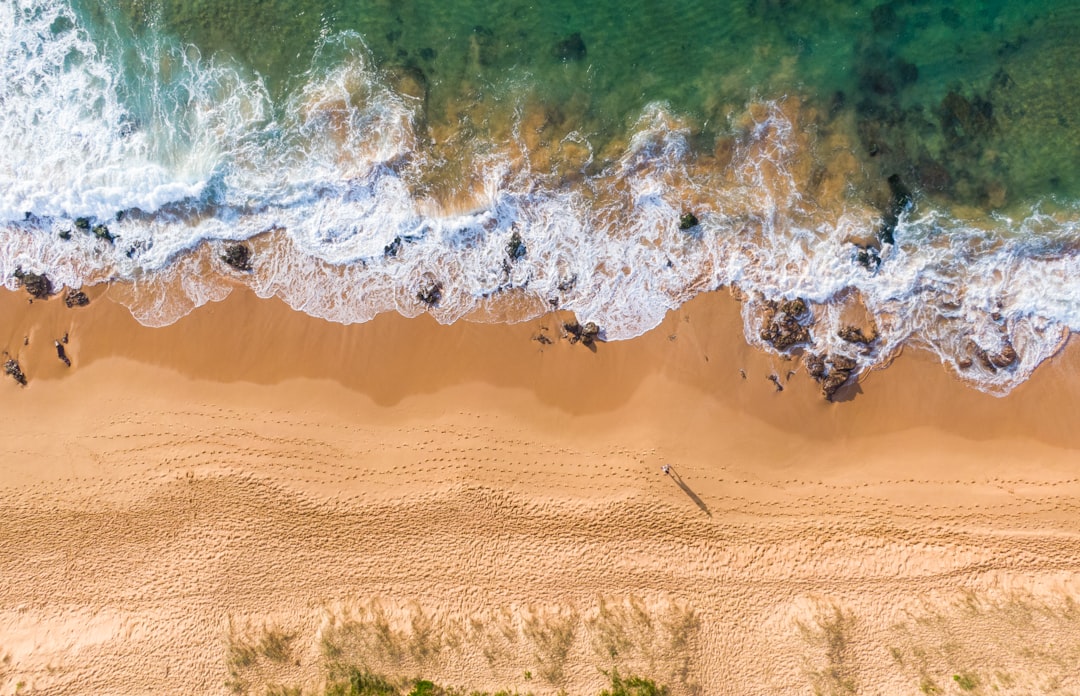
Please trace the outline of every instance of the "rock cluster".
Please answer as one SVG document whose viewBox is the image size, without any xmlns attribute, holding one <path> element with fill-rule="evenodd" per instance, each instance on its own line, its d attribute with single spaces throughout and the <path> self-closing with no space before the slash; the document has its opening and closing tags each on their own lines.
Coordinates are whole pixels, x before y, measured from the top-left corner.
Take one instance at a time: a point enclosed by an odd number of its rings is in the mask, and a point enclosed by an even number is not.
<svg viewBox="0 0 1080 696">
<path fill-rule="evenodd" d="M 90 301 L 89 297 L 84 292 L 80 290 L 69 289 L 64 296 L 64 303 L 69 308 L 80 307 L 88 305 Z"/>
<path fill-rule="evenodd" d="M 600 328 L 593 322 L 587 322 L 583 325 L 576 322 L 564 323 L 563 327 L 569 338 L 570 343 L 574 344 L 580 341 L 585 346 L 593 346 L 595 341 L 599 338 Z"/>
<path fill-rule="evenodd" d="M 419 301 L 430 307 L 437 306 L 442 296 L 442 286 L 438 281 L 431 280 L 418 291 L 416 296 Z"/>
<path fill-rule="evenodd" d="M 13 378 L 22 386 L 26 386 L 27 382 L 26 378 L 18 362 L 13 359 L 8 359 L 4 364 L 4 372 Z"/>
<path fill-rule="evenodd" d="M 249 272 L 253 268 L 251 262 L 252 253 L 250 247 L 242 243 L 231 243 L 225 246 L 225 252 L 220 258 L 228 265 L 240 271 Z"/>
<path fill-rule="evenodd" d="M 823 395 L 826 399 L 831 401 L 836 392 L 853 376 L 858 366 L 855 360 L 847 356 L 836 354 L 825 356 L 809 353 L 804 356 L 803 360 L 809 375 L 821 385 Z"/>
<path fill-rule="evenodd" d="M 762 340 L 770 344 L 778 350 L 786 350 L 796 345 L 809 342 L 811 338 L 809 330 L 801 321 L 808 313 L 808 308 L 805 302 L 799 298 L 778 303 L 774 301 L 767 302 L 765 312 L 763 326 L 759 335 Z"/>
<path fill-rule="evenodd" d="M 15 278 L 17 278 L 26 289 L 31 296 L 36 299 L 44 299 L 50 296 L 53 292 L 52 284 L 49 278 L 44 274 L 37 274 L 24 271 L 19 266 L 14 273 Z"/>
</svg>

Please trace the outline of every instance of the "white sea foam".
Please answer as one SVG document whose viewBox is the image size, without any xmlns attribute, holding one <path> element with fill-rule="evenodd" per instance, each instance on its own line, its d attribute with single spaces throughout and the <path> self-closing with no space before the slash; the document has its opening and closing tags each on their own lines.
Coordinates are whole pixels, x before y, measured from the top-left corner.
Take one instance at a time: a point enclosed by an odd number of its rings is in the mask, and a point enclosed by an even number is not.
<svg viewBox="0 0 1080 696">
<path fill-rule="evenodd" d="M 744 307 L 748 340 L 770 349 L 759 337 L 762 300 L 802 297 L 811 303 L 815 317 L 812 352 L 850 355 L 866 369 L 885 362 L 903 345 L 924 345 L 980 390 L 1006 394 L 1080 326 L 1079 213 L 1034 211 L 1021 219 L 959 220 L 922 203 L 902 219 L 875 272 L 857 263 L 852 239 L 868 237 L 880 222 L 874 212 L 856 203 L 828 212 L 806 198 L 797 170 L 807 145 L 782 103 L 754 105 L 737 125 L 731 163 L 714 171 L 702 170 L 689 144 L 690 127 L 661 103 L 648 106 L 634 126 L 620 158 L 574 185 L 522 165 L 525 139 L 478 148 L 484 191 L 475 210 L 451 213 L 415 194 L 415 176 L 427 163 L 414 124 L 415 102 L 387 88 L 357 35 L 329 36 L 298 91 L 284 103 L 274 105 L 259 79 L 158 36 L 138 39 L 142 60 L 128 72 L 60 0 L 1 0 L 0 15 L 0 270 L 9 280 L 16 268 L 49 273 L 55 282 L 73 286 L 113 279 L 127 280 L 119 294 L 144 325 L 167 325 L 204 303 L 223 299 L 237 281 L 312 315 L 344 323 L 367 321 L 384 311 L 412 316 L 428 310 L 441 322 L 453 322 L 508 289 L 599 324 L 609 340 L 632 338 L 657 326 L 667 312 L 700 292 L 735 284 L 749 297 Z M 855 291 L 874 318 L 880 339 L 865 351 L 838 338 L 842 301 Z M 252 274 L 236 275 L 199 247 L 271 232 L 273 243 L 261 245 Z M 114 245 L 76 230 L 68 242 L 59 238 L 79 216 L 109 224 Z M 1000 354 L 1008 344 L 1019 356 L 1014 364 L 998 368 L 971 356 Z M 442 286 L 442 299 L 431 309 L 417 300 L 417 291 L 435 281 Z M 677 222 L 689 198 L 702 223 L 691 231 L 680 230 Z M 528 252 L 512 262 L 505 249 L 514 231 L 522 236 Z M 133 94 L 132 83 L 156 86 Z M 394 256 L 383 252 L 398 240 Z"/>
</svg>

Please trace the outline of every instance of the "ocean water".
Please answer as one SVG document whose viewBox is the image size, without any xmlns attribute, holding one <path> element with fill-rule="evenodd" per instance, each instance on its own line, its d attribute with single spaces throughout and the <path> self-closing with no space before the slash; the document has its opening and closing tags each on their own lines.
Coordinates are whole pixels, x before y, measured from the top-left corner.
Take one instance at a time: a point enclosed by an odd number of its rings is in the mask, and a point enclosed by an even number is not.
<svg viewBox="0 0 1080 696">
<path fill-rule="evenodd" d="M 761 334 L 770 304 L 800 297 L 809 306 L 807 341 L 785 351 L 848 356 L 863 370 L 885 365 L 905 345 L 930 349 L 960 378 L 989 393 L 1007 394 L 1080 327 L 1080 31 L 1080 5 L 1063 2 L 792 2 L 788 0 L 580 2 L 323 0 L 0 0 L 0 273 L 13 289 L 19 267 L 72 287 L 108 282 L 142 324 L 163 326 L 244 283 L 262 297 L 278 296 L 298 310 L 343 323 L 367 321 L 380 312 L 431 313 L 439 320 L 521 321 L 558 307 L 599 325 L 608 341 L 640 336 L 693 295 L 729 285 L 743 294 L 747 340 L 778 352 Z M 234 240 L 253 248 L 251 272 L 236 271 L 219 258 Z M 839 337 L 853 321 L 875 337 L 865 345 Z M 417 297 L 435 286 L 441 291 L 435 305 Z M 111 241 L 84 230 L 106 224 Z M 682 230 L 685 212 L 699 223 Z"/>
</svg>

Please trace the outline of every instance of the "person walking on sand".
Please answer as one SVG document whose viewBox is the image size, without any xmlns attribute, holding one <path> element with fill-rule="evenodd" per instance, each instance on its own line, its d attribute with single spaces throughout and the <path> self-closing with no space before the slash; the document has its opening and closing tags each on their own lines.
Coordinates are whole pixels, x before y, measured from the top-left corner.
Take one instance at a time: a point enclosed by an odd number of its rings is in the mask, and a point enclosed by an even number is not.
<svg viewBox="0 0 1080 696">
<path fill-rule="evenodd" d="M 670 475 L 671 471 L 671 467 L 669 465 L 665 464 L 661 467 L 663 473 L 666 475 Z"/>
</svg>

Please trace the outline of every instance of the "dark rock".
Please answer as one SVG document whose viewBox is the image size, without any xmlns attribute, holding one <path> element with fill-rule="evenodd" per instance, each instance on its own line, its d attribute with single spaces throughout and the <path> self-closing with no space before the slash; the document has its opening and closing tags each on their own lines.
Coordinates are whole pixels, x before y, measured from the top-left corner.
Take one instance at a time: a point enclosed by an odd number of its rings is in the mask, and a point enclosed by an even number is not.
<svg viewBox="0 0 1080 696">
<path fill-rule="evenodd" d="M 533 340 L 535 340 L 543 345 L 549 345 L 553 343 L 551 339 L 547 335 L 540 333 L 534 336 Z"/>
<path fill-rule="evenodd" d="M 252 254 L 250 247 L 242 243 L 230 243 L 225 246 L 225 252 L 220 258 L 228 265 L 240 271 L 247 272 L 251 271 L 253 267 L 251 262 Z"/>
<path fill-rule="evenodd" d="M 830 99 L 829 112 L 830 118 L 834 118 L 841 112 L 842 112 L 846 104 L 846 97 L 845 92 L 838 90 L 832 94 Z"/>
<path fill-rule="evenodd" d="M 437 306 L 442 296 L 442 285 L 436 281 L 431 280 L 417 292 L 416 298 L 429 307 Z"/>
<path fill-rule="evenodd" d="M 780 381 L 779 377 L 775 374 L 771 374 L 766 378 L 770 381 L 773 382 L 777 392 L 782 392 L 784 388 Z"/>
<path fill-rule="evenodd" d="M 694 228 L 700 224 L 698 219 L 692 212 L 685 212 L 681 215 L 680 220 L 679 229 L 685 231 Z"/>
<path fill-rule="evenodd" d="M 973 365 L 973 361 L 969 358 L 962 358 L 957 361 L 957 366 L 961 369 L 969 369 Z"/>
<path fill-rule="evenodd" d="M 898 18 L 895 9 L 891 2 L 876 6 L 871 12 L 871 20 L 874 33 L 889 33 L 896 30 Z"/>
<path fill-rule="evenodd" d="M 49 278 L 44 274 L 38 274 L 26 272 L 19 267 L 15 271 L 14 275 L 21 283 L 32 297 L 36 299 L 44 299 L 50 296 L 53 292 L 52 284 Z"/>
<path fill-rule="evenodd" d="M 865 70 L 860 79 L 859 85 L 862 90 L 872 92 L 879 96 L 887 96 L 895 94 L 897 90 L 896 85 L 892 79 L 884 70 L 877 68 Z"/>
<path fill-rule="evenodd" d="M 942 131 L 948 143 L 954 147 L 965 144 L 973 138 L 987 135 L 993 130 L 995 123 L 992 103 L 979 96 L 969 99 L 954 91 L 950 91 L 939 105 L 938 114 Z"/>
<path fill-rule="evenodd" d="M 514 230 L 506 247 L 507 254 L 511 261 L 515 261 L 525 256 L 527 250 L 524 242 L 519 232 Z"/>
<path fill-rule="evenodd" d="M 916 83 L 919 77 L 919 72 L 917 66 L 902 59 L 898 59 L 896 63 L 896 69 L 901 86 L 906 87 Z"/>
<path fill-rule="evenodd" d="M 600 329 L 594 322 L 588 322 L 583 325 L 576 322 L 568 322 L 563 324 L 563 328 L 567 335 L 568 340 L 572 344 L 580 342 L 587 346 L 592 346 L 599 337 Z"/>
<path fill-rule="evenodd" d="M 842 355 L 834 354 L 828 357 L 828 361 L 832 366 L 834 371 L 845 371 L 850 372 L 856 369 L 858 365 L 855 359 Z"/>
<path fill-rule="evenodd" d="M 842 328 L 838 331 L 838 336 L 842 339 L 851 343 L 868 344 L 873 342 L 877 337 L 876 332 L 872 332 L 869 336 L 864 333 L 860 327 L 849 325 Z"/>
<path fill-rule="evenodd" d="M 820 355 L 811 353 L 806 353 L 803 358 L 804 365 L 806 366 L 808 373 L 812 378 L 819 381 L 826 376 L 826 367 L 824 357 Z"/>
<path fill-rule="evenodd" d="M 586 322 L 581 328 L 580 335 L 580 339 L 583 344 L 590 347 L 598 337 L 600 332 L 598 325 L 593 322 Z"/>
<path fill-rule="evenodd" d="M 94 225 L 92 232 L 95 237 L 112 243 L 114 242 L 115 238 L 111 233 L 106 225 L 102 224 Z"/>
<path fill-rule="evenodd" d="M 66 241 L 71 239 L 72 234 L 71 230 L 63 230 L 59 232 L 59 238 Z"/>
<path fill-rule="evenodd" d="M 18 362 L 13 359 L 8 359 L 4 364 L 4 372 L 16 380 L 21 386 L 26 386 L 27 382 L 26 378 Z"/>
<path fill-rule="evenodd" d="M 865 247 L 858 247 L 856 254 L 856 261 L 870 272 L 875 273 L 879 268 L 881 264 L 881 258 L 879 249 L 870 245 Z"/>
<path fill-rule="evenodd" d="M 81 231 L 85 232 L 89 232 L 91 227 L 89 218 L 81 217 L 75 219 L 74 224 L 75 228 Z"/>
<path fill-rule="evenodd" d="M 59 341 L 53 341 L 57 352 L 58 359 L 60 359 L 67 367 L 71 367 L 71 362 L 67 355 L 63 344 Z"/>
<path fill-rule="evenodd" d="M 69 289 L 64 296 L 64 303 L 69 308 L 80 307 L 88 305 L 90 301 L 89 297 L 84 292 L 80 290 Z"/>
<path fill-rule="evenodd" d="M 561 292 L 565 293 L 571 290 L 575 287 L 577 280 L 577 276 L 573 275 L 572 277 L 560 279 L 557 285 L 557 289 Z"/>
<path fill-rule="evenodd" d="M 398 236 L 390 243 L 384 247 L 384 257 L 396 257 L 402 246 L 402 240 L 400 236 Z"/>
<path fill-rule="evenodd" d="M 779 350 L 783 351 L 795 345 L 809 342 L 811 338 L 808 328 L 800 323 L 799 317 L 807 312 L 806 303 L 799 299 L 784 302 L 781 306 L 773 302 L 767 303 L 764 319 L 764 325 L 759 335 L 762 340 L 769 343 Z"/>
<path fill-rule="evenodd" d="M 576 32 L 568 37 L 556 43 L 554 50 L 555 56 L 563 61 L 577 61 L 586 57 L 587 49 L 580 33 Z"/>
</svg>

